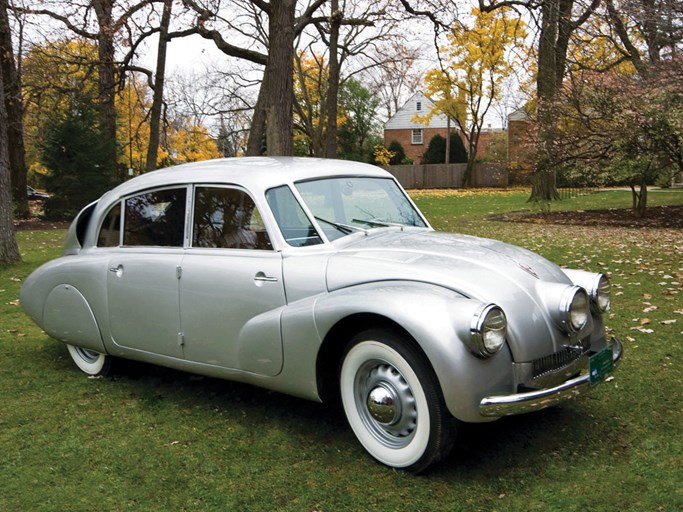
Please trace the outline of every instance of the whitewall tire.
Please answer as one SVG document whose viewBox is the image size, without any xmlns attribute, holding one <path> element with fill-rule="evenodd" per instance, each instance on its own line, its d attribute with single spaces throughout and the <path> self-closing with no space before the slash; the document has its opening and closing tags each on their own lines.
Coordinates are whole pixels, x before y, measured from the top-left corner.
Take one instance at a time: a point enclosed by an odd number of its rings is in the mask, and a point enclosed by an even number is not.
<svg viewBox="0 0 683 512">
<path fill-rule="evenodd" d="M 94 376 L 106 375 L 109 371 L 111 366 L 111 357 L 107 355 L 91 350 L 71 345 L 67 345 L 69 353 L 73 360 L 80 370 L 89 375 Z"/>
<path fill-rule="evenodd" d="M 447 411 L 438 382 L 431 367 L 424 356 L 406 336 L 390 331 L 369 330 L 355 336 L 348 345 L 342 362 L 339 380 L 342 403 L 350 426 L 363 447 L 378 461 L 388 466 L 419 473 L 446 455 L 452 446 L 455 432 L 455 421 Z"/>
</svg>

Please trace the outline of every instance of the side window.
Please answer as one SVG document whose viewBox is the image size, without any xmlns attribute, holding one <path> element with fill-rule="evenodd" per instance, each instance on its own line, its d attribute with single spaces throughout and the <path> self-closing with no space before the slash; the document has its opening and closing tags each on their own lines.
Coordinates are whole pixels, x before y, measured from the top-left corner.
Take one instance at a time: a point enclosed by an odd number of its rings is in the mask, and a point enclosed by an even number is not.
<svg viewBox="0 0 683 512">
<path fill-rule="evenodd" d="M 271 250 L 272 246 L 261 217 L 251 197 L 243 191 L 237 189 L 213 187 L 196 187 L 195 197 L 192 246 L 196 247 Z"/>
<path fill-rule="evenodd" d="M 119 246 L 120 242 L 121 210 L 121 204 L 120 202 L 108 211 L 100 230 L 97 241 L 97 246 L 102 247 L 114 247 Z"/>
<path fill-rule="evenodd" d="M 125 200 L 125 211 L 123 245 L 128 246 L 151 246 L 182 247 L 184 239 L 185 213 L 187 188 L 183 188 L 154 191 L 129 198 Z"/>
<path fill-rule="evenodd" d="M 278 224 L 280 230 L 287 243 L 292 246 L 297 247 L 321 244 L 322 240 L 288 186 L 283 186 L 268 190 L 266 197 Z"/>
</svg>

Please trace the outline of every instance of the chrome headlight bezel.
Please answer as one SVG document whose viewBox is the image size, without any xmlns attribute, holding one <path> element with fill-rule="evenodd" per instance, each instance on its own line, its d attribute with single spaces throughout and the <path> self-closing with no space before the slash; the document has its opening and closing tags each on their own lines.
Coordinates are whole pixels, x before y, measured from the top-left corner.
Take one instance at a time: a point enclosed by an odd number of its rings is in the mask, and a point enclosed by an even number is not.
<svg viewBox="0 0 683 512">
<path fill-rule="evenodd" d="M 505 344 L 507 336 L 507 320 L 505 314 L 501 308 L 494 304 L 486 304 L 477 310 L 472 319 L 470 329 L 470 342 L 469 347 L 471 351 L 475 356 L 483 358 L 488 358 L 499 352 Z"/>
<path fill-rule="evenodd" d="M 570 286 L 563 292 L 559 305 L 559 317 L 562 328 L 569 333 L 578 333 L 587 325 L 590 318 L 590 303 L 588 294 L 581 286 Z"/>
<path fill-rule="evenodd" d="M 611 306 L 611 287 L 609 279 L 604 273 L 596 273 L 573 269 L 562 269 L 575 285 L 583 287 L 587 292 L 591 301 L 591 309 L 593 313 L 600 315 L 609 310 Z"/>
<path fill-rule="evenodd" d="M 587 290 L 591 299 L 591 303 L 597 313 L 603 313 L 609 310 L 611 306 L 611 285 L 608 277 L 601 273 L 597 273 L 591 287 Z"/>
</svg>

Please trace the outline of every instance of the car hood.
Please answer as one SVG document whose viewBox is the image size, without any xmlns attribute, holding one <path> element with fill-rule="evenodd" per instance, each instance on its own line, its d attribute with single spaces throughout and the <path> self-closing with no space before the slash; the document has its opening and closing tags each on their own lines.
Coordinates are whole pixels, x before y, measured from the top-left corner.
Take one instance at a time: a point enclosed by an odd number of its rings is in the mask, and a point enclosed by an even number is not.
<svg viewBox="0 0 683 512">
<path fill-rule="evenodd" d="M 515 361 L 528 361 L 548 353 L 550 349 L 557 350 L 567 342 L 566 336 L 556 327 L 543 300 L 543 287 L 549 283 L 572 284 L 566 274 L 555 264 L 530 251 L 498 241 L 464 235 L 422 230 L 372 229 L 367 236 L 354 236 L 337 245 L 339 251 L 328 261 L 327 284 L 330 291 L 365 283 L 392 280 L 404 280 L 430 283 L 448 288 L 466 297 L 486 303 L 494 303 L 503 308 L 508 319 L 508 339 Z M 534 332 L 533 339 L 528 338 Z"/>
</svg>

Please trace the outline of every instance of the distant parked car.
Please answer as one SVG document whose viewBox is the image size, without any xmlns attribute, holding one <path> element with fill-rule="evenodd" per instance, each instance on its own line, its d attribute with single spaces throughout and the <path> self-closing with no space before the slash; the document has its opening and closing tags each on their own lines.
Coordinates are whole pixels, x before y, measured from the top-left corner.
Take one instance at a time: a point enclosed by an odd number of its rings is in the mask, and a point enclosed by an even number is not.
<svg viewBox="0 0 683 512">
<path fill-rule="evenodd" d="M 45 193 L 41 192 L 40 192 L 29 186 L 27 186 L 27 198 L 30 200 L 44 200 L 49 198 L 49 195 Z"/>
<path fill-rule="evenodd" d="M 76 365 L 90 376 L 107 373 L 112 356 L 149 362 L 210 376 L 250 383 L 319 402 L 339 395 L 349 423 L 361 444 L 375 459 L 389 466 L 419 472 L 445 455 L 452 446 L 456 422 L 484 422 L 557 404 L 602 381 L 623 354 L 618 339 L 607 340 L 602 315 L 610 306 L 610 284 L 603 274 L 563 269 L 527 250 L 496 241 L 434 231 L 395 179 L 382 169 L 364 164 L 327 160 L 288 158 L 241 158 L 194 163 L 149 173 L 125 182 L 82 210 L 69 228 L 63 256 L 42 266 L 25 280 L 20 301 L 28 315 L 51 336 L 66 343 Z"/>
</svg>

